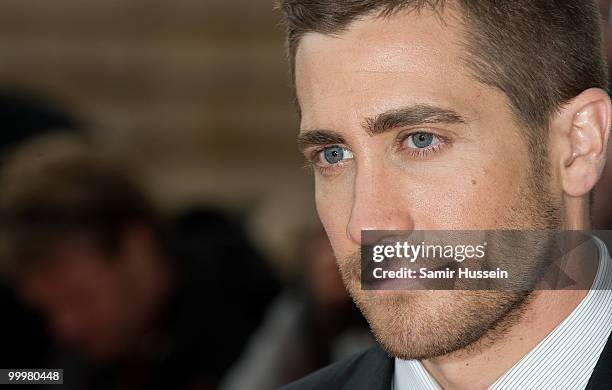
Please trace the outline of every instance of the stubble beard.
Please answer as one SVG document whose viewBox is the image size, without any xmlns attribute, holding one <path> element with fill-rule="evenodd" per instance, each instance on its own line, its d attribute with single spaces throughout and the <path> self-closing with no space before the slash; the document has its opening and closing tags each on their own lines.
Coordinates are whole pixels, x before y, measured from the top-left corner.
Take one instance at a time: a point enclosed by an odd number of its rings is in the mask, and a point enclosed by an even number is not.
<svg viewBox="0 0 612 390">
<path fill-rule="evenodd" d="M 358 254 L 354 254 L 339 262 L 340 273 L 347 290 L 368 322 L 372 331 L 378 342 L 389 355 L 402 359 L 426 359 L 463 351 L 470 352 L 484 348 L 499 339 L 520 319 L 534 296 L 532 291 L 459 290 L 428 290 L 398 291 L 382 294 L 361 289 L 360 276 L 360 258 Z M 505 216 L 499 218 L 499 229 L 558 229 L 560 225 L 560 202 L 551 196 L 547 186 L 550 178 L 540 171 L 531 174 L 517 194 L 515 201 Z"/>
</svg>

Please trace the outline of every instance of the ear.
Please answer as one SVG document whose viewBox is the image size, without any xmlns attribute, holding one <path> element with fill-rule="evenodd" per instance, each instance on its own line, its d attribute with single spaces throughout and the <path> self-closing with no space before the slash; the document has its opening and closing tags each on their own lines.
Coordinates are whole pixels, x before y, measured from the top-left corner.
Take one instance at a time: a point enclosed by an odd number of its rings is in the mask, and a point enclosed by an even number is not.
<svg viewBox="0 0 612 390">
<path fill-rule="evenodd" d="M 563 190 L 566 195 L 573 197 L 581 197 L 587 195 L 593 188 L 599 179 L 605 165 L 607 144 L 610 133 L 612 111 L 610 98 L 604 90 L 593 88 L 584 91 L 562 108 L 552 121 L 552 144 L 554 160 L 552 163 L 556 165 Z"/>
</svg>

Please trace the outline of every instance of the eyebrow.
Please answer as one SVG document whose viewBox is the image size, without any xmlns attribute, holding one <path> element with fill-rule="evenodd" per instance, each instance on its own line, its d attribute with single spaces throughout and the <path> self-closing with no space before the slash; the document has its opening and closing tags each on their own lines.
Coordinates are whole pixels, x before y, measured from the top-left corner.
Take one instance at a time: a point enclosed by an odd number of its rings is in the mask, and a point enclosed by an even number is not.
<svg viewBox="0 0 612 390">
<path fill-rule="evenodd" d="M 372 118 L 368 118 L 363 122 L 362 126 L 369 134 L 374 135 L 381 134 L 387 131 L 401 127 L 410 127 L 425 124 L 465 124 L 466 120 L 459 114 L 456 111 L 436 106 L 425 104 L 414 105 L 392 110 L 379 114 Z"/>
<path fill-rule="evenodd" d="M 344 138 L 336 132 L 329 130 L 312 130 L 310 131 L 306 131 L 299 134 L 297 140 L 298 148 L 301 152 L 310 147 L 317 146 L 323 146 L 333 144 L 345 144 L 346 142 Z"/>
<path fill-rule="evenodd" d="M 460 114 L 453 110 L 427 104 L 417 104 L 387 111 L 370 118 L 366 118 L 361 125 L 367 133 L 371 135 L 376 135 L 381 134 L 387 131 L 403 127 L 409 127 L 427 124 L 464 124 L 467 122 Z M 336 132 L 331 130 L 316 130 L 305 130 L 300 133 L 297 138 L 298 148 L 301 151 L 313 146 L 322 146 L 334 144 L 346 144 L 345 138 Z"/>
</svg>

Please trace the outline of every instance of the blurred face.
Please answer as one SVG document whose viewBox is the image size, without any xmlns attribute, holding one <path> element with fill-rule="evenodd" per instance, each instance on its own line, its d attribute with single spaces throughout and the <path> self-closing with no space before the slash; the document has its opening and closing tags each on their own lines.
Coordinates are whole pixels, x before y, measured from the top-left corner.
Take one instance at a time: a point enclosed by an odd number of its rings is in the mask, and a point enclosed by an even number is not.
<svg viewBox="0 0 612 390">
<path fill-rule="evenodd" d="M 506 228 L 548 228 L 555 224 L 549 215 L 558 215 L 558 202 L 544 189 L 553 184 L 546 174 L 535 177 L 527 144 L 529 133 L 517 125 L 503 92 L 478 84 L 461 60 L 465 53 L 459 41 L 461 37 L 460 21 L 446 11 L 444 24 L 434 15 L 424 11 L 420 14 L 399 14 L 386 19 L 365 18 L 352 24 L 348 30 L 335 37 L 314 33 L 307 34 L 301 41 L 296 54 L 296 87 L 302 114 L 299 142 L 304 155 L 314 164 L 318 213 L 332 243 L 347 288 L 368 321 L 376 337 L 389 353 L 406 359 L 438 356 L 467 346 L 503 322 L 509 323 L 526 301 L 526 293 L 489 291 L 361 291 L 359 278 L 359 247 L 361 230 L 468 230 Z"/>
<path fill-rule="evenodd" d="M 41 310 L 48 320 L 52 333 L 64 344 L 77 349 L 95 359 L 104 359 L 114 357 L 123 350 L 135 331 L 134 314 L 138 309 L 130 306 L 131 291 L 123 269 L 118 264 L 122 262 L 106 258 L 88 240 L 71 240 L 59 245 L 49 256 L 44 266 L 28 274 L 21 285 L 26 299 Z"/>
<path fill-rule="evenodd" d="M 335 307 L 342 305 L 350 304 L 350 300 L 342 283 L 337 267 L 333 251 L 330 245 L 329 240 L 323 231 L 314 235 L 310 240 L 307 250 L 306 272 L 307 276 L 306 282 L 310 291 L 314 298 L 316 303 L 324 307 Z"/>
</svg>

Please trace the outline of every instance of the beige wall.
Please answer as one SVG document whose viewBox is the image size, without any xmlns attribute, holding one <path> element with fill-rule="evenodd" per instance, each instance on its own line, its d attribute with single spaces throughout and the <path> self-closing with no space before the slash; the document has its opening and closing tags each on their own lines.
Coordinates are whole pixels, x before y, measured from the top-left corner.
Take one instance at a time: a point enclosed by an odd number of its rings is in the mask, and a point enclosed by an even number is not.
<svg viewBox="0 0 612 390">
<path fill-rule="evenodd" d="M 279 17 L 269 0 L 3 0 L 0 4 L 0 86 L 18 86 L 45 93 L 71 108 L 95 125 L 95 136 L 114 151 L 129 155 L 165 206 L 174 207 L 188 201 L 205 199 L 238 209 L 250 205 L 253 200 L 279 188 L 300 186 L 311 181 L 295 148 L 297 121 L 291 104 Z"/>
</svg>

